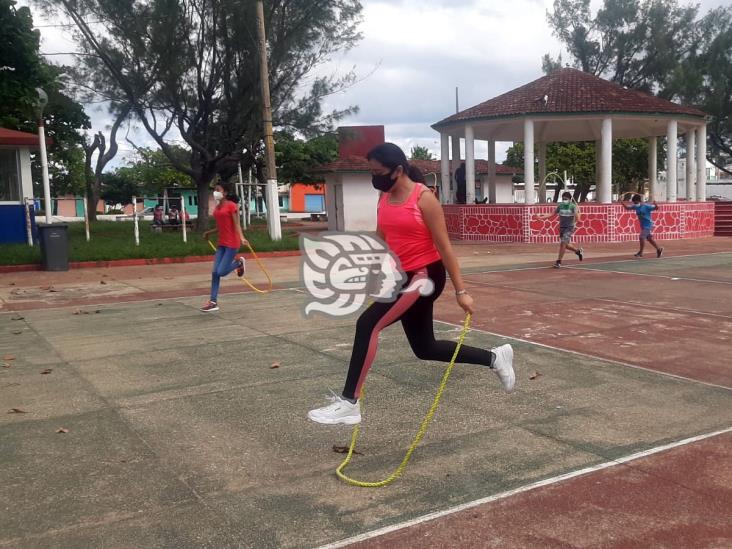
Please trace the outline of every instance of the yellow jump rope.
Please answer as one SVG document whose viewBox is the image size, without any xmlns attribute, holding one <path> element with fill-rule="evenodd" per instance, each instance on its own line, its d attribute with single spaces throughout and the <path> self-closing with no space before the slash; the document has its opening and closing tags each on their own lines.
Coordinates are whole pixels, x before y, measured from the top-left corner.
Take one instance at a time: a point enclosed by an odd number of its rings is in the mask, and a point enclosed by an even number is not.
<svg viewBox="0 0 732 549">
<path fill-rule="evenodd" d="M 371 482 L 357 480 L 347 476 L 344 471 L 351 461 L 360 430 L 360 424 L 355 425 L 352 434 L 349 449 L 346 457 L 336 470 L 337 477 L 347 483 L 354 486 L 370 488 L 382 487 L 390 484 L 399 478 L 404 471 L 414 451 L 425 434 L 430 423 L 437 409 L 448 380 L 466 336 L 470 329 L 471 315 L 467 314 L 465 318 L 462 330 L 453 355 L 450 362 L 444 372 L 438 390 L 428 411 L 424 417 L 414 438 L 401 463 L 393 473 L 381 481 Z M 359 402 L 363 412 L 363 398 Z"/>
<path fill-rule="evenodd" d="M 266 290 L 263 290 L 253 285 L 248 279 L 244 278 L 241 279 L 246 285 L 254 291 L 261 294 L 265 294 L 271 292 L 273 287 L 271 276 L 258 257 L 250 244 L 248 244 L 248 248 L 253 257 L 260 269 L 266 277 L 268 282 L 268 286 Z M 208 239 L 208 244 L 215 253 L 217 249 L 216 246 Z"/>
</svg>

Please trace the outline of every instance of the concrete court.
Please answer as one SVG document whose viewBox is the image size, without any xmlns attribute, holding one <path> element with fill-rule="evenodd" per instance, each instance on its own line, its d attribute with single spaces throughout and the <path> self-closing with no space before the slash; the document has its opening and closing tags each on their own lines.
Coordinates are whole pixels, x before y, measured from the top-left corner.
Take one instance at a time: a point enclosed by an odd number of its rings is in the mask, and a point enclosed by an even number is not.
<svg viewBox="0 0 732 549">
<path fill-rule="evenodd" d="M 689 437 L 728 428 L 732 423 L 730 390 L 516 340 L 519 392 L 503 395 L 490 371 L 462 365 L 455 370 L 437 417 L 402 481 L 384 490 L 365 490 L 341 485 L 332 473 L 343 456 L 332 451 L 332 445 L 348 443 L 349 428 L 327 428 L 308 423 L 304 416 L 328 388 L 340 389 L 352 338 L 353 320 L 303 320 L 296 312 L 304 296 L 287 288 L 264 297 L 249 293 L 227 295 L 220 315 L 202 316 L 196 309 L 200 296 L 83 306 L 95 301 L 98 278 L 66 300 L 27 307 L 33 296 L 14 313 L 0 314 L 0 354 L 16 356 L 0 372 L 0 401 L 3 409 L 18 408 L 28 413 L 0 414 L 0 496 L 4 512 L 0 518 L 0 547 L 311 547 L 336 541 L 539 481 Z M 436 387 L 442 367 L 414 360 L 399 329 L 384 333 L 380 353 L 367 385 L 366 413 L 362 438 L 351 474 L 370 478 L 382 477 L 399 461 Z M 712 540 L 728 540 L 722 509 L 729 509 L 729 478 L 713 474 L 707 481 L 706 519 Z M 582 541 L 612 541 L 612 528 L 600 529 L 595 537 L 556 532 L 557 516 L 537 519 L 525 547 L 554 533 L 557 546 L 589 546 Z M 477 288 L 491 283 L 478 271 L 507 269 L 508 263 L 482 264 L 466 253 L 462 261 L 472 263 L 471 290 L 485 307 L 509 307 L 489 300 Z M 508 547 L 486 517 L 479 526 L 460 528 L 471 539 Z M 508 340 L 479 330 L 488 328 L 478 316 L 469 342 L 487 347 Z M 660 485 L 671 495 L 681 482 L 666 475 Z M 443 303 L 441 317 L 455 322 L 450 303 Z M 446 337 L 458 337 L 454 325 L 440 323 Z M 507 523 L 527 515 L 506 509 Z M 717 451 L 721 463 L 730 462 L 724 447 Z M 552 494 L 531 492 L 520 497 L 548 497 Z M 590 480 L 591 476 L 574 479 L 560 487 Z M 564 277 L 579 274 L 570 270 L 550 275 Z M 532 382 L 527 377 L 537 370 L 543 375 Z M 625 468 L 609 469 L 600 475 L 613 475 Z"/>
</svg>

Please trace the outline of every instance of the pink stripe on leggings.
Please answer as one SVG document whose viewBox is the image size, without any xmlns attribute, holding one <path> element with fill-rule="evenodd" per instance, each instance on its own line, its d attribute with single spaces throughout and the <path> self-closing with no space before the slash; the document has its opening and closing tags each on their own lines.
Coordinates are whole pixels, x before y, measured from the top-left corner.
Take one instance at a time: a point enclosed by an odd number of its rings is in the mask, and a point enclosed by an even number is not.
<svg viewBox="0 0 732 549">
<path fill-rule="evenodd" d="M 354 395 L 356 399 L 360 398 L 361 389 L 370 368 L 375 358 L 378 342 L 378 335 L 383 329 L 400 318 L 420 297 L 419 291 L 411 291 L 400 296 L 394 304 L 387 312 L 377 323 L 373 330 L 370 338 L 367 352 Z M 427 273 L 419 272 L 414 278 L 414 280 L 425 277 Z"/>
</svg>

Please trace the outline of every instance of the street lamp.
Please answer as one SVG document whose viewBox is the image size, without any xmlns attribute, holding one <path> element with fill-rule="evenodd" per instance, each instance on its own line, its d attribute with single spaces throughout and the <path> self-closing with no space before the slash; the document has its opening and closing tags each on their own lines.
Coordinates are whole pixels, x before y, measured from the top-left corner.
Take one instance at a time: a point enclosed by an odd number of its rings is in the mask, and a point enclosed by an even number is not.
<svg viewBox="0 0 732 549">
<path fill-rule="evenodd" d="M 43 111 L 48 102 L 48 97 L 45 91 L 40 88 L 36 88 L 38 96 L 35 105 L 35 113 L 37 116 L 40 153 L 41 157 L 43 186 L 44 194 L 44 206 L 46 222 L 48 224 L 52 223 L 51 212 L 50 184 L 49 181 L 47 157 L 44 121 L 43 116 Z"/>
</svg>

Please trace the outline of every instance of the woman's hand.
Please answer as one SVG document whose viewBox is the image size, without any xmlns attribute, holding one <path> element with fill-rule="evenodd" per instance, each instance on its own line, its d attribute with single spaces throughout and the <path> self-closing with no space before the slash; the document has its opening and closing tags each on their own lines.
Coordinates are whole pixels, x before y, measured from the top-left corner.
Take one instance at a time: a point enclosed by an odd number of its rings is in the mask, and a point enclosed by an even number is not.
<svg viewBox="0 0 732 549">
<path fill-rule="evenodd" d="M 202 239 L 207 240 L 208 240 L 210 236 L 213 232 L 212 230 L 206 230 L 202 235 Z"/>
<path fill-rule="evenodd" d="M 472 297 L 468 293 L 464 293 L 456 296 L 459 305 L 467 314 L 474 315 L 474 302 Z"/>
<path fill-rule="evenodd" d="M 247 240 L 242 234 L 240 238 L 242 246 L 250 247 L 250 244 L 248 240 Z"/>
</svg>

